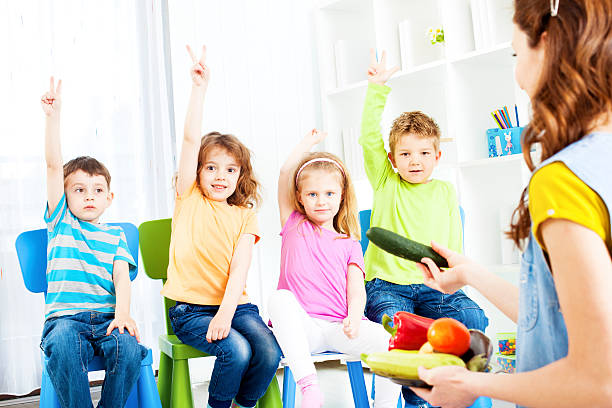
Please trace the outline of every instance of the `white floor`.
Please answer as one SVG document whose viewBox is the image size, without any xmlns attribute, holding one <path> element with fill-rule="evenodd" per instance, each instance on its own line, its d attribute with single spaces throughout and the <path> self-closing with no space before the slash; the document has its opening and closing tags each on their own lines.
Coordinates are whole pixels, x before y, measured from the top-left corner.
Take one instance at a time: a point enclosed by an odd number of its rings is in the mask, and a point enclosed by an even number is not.
<svg viewBox="0 0 612 408">
<path fill-rule="evenodd" d="M 331 361 L 317 364 L 317 370 L 320 382 L 325 398 L 325 408 L 341 408 L 354 406 L 346 367 L 335 361 Z M 194 406 L 198 408 L 206 406 L 208 395 L 208 382 L 194 383 L 192 387 L 194 402 Z M 24 399 L 20 399 L 0 402 L 0 407 L 9 406 L 15 408 L 33 408 L 38 407 L 38 399 L 34 397 Z M 499 401 L 494 401 L 493 408 L 513 408 L 515 404 Z M 369 393 L 371 385 L 371 375 L 366 369 L 365 376 L 366 386 Z M 99 386 L 91 390 L 95 403 L 99 397 Z M 296 393 L 296 407 L 300 408 L 300 395 L 299 390 Z M 277 377 L 280 385 L 282 389 L 282 371 L 279 370 Z"/>
</svg>

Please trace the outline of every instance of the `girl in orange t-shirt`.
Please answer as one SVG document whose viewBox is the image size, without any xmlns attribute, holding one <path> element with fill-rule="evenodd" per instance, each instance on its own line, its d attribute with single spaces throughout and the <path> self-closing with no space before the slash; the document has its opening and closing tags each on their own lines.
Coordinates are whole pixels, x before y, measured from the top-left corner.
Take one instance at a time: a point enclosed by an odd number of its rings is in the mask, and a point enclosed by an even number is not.
<svg viewBox="0 0 612 408">
<path fill-rule="evenodd" d="M 258 399 L 263 396 L 278 367 L 281 352 L 273 334 L 260 317 L 257 306 L 251 304 L 244 290 L 253 247 L 259 238 L 253 206 L 259 202 L 259 184 L 253 176 L 249 150 L 234 136 L 215 132 L 200 137 L 203 103 L 210 76 L 209 68 L 205 64 L 205 46 L 198 61 L 191 49 L 187 47 L 194 64 L 191 69 L 192 87 L 185 125 L 184 136 L 176 184 L 177 196 L 173 220 L 167 281 L 162 290 L 163 295 L 178 302 L 169 311 L 169 317 L 175 333 L 182 342 L 217 357 L 209 386 L 208 407 L 219 408 L 238 407 L 254 407 Z"/>
</svg>

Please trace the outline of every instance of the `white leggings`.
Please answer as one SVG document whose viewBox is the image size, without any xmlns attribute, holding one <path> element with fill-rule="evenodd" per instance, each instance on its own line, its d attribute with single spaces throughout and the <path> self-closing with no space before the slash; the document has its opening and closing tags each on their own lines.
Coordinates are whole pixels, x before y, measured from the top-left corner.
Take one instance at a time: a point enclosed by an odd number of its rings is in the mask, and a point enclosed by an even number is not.
<svg viewBox="0 0 612 408">
<path fill-rule="evenodd" d="M 380 324 L 365 320 L 360 323 L 358 338 L 350 339 L 343 333 L 343 325 L 341 321 L 329 321 L 310 317 L 299 304 L 293 293 L 287 290 L 279 290 L 272 294 L 269 300 L 269 312 L 273 327 L 273 331 L 296 381 L 315 373 L 315 368 L 310 354 L 325 351 L 332 351 L 357 356 L 364 353 L 387 351 L 390 335 Z M 375 408 L 389 408 L 396 407 L 401 390 L 401 386 L 384 377 L 375 376 Z"/>
</svg>

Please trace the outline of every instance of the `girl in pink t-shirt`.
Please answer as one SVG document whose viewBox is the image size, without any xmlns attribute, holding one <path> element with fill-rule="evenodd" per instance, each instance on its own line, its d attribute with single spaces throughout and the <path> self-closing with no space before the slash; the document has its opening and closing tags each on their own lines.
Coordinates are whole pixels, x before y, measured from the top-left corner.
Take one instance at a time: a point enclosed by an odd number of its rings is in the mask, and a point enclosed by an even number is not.
<svg viewBox="0 0 612 408">
<path fill-rule="evenodd" d="M 278 289 L 269 299 L 270 317 L 277 340 L 302 392 L 302 408 L 320 408 L 323 402 L 311 356 L 312 352 L 331 351 L 355 355 L 387 350 L 390 335 L 380 325 L 364 318 L 366 296 L 364 282 L 364 264 L 359 238 L 359 227 L 355 193 L 346 167 L 335 155 L 320 152 L 305 154 L 324 138 L 327 133 L 311 130 L 292 152 L 281 169 L 278 187 L 278 198 L 282 230 L 281 267 Z M 400 393 L 400 386 L 383 377 L 377 376 L 375 407 L 395 407 Z"/>
</svg>

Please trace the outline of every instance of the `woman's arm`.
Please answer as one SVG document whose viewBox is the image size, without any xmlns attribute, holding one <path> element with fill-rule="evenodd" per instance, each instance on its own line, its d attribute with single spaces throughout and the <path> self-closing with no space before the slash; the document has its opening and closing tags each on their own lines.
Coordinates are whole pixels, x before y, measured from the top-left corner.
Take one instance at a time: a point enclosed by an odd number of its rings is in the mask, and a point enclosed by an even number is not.
<svg viewBox="0 0 612 408">
<path fill-rule="evenodd" d="M 567 356 L 542 368 L 530 372 L 508 375 L 496 375 L 469 372 L 464 369 L 447 369 L 420 370 L 421 378 L 435 387 L 430 391 L 419 389 L 417 393 L 435 405 L 446 407 L 465 406 L 460 404 L 468 402 L 480 394 L 530 407 L 608 407 L 612 398 L 612 303 L 609 299 L 612 288 L 612 263 L 607 249 L 601 238 L 593 231 L 573 222 L 562 219 L 549 219 L 540 226 L 544 243 L 548 251 L 556 288 L 568 333 L 569 347 Z"/>
<path fill-rule="evenodd" d="M 430 258 L 422 259 L 423 264 L 417 263 L 417 267 L 422 271 L 424 278 L 424 283 L 428 286 L 444 293 L 453 293 L 467 285 L 474 287 L 515 323 L 518 319 L 518 306 L 519 296 L 517 287 L 504 279 L 489 272 L 482 266 L 463 255 L 455 252 L 432 241 L 432 248 L 447 260 L 450 268 L 441 271 Z"/>
</svg>

